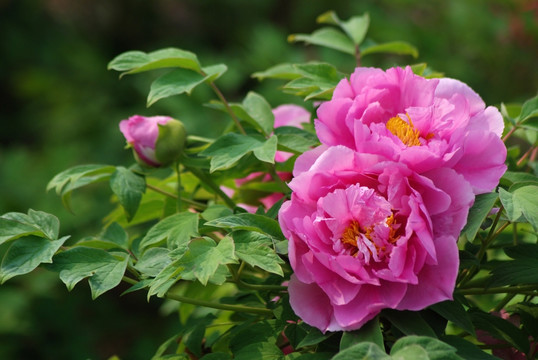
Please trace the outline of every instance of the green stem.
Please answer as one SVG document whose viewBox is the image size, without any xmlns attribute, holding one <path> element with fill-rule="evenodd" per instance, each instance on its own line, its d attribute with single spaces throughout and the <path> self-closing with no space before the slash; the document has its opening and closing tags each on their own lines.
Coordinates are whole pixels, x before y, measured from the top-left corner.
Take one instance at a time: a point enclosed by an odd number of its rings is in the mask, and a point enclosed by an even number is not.
<svg viewBox="0 0 538 360">
<path fill-rule="evenodd" d="M 208 207 L 205 204 L 186 198 L 181 197 L 181 201 L 186 203 L 199 210 L 204 210 Z M 150 184 L 146 184 L 146 187 L 154 191 L 171 198 L 176 199 L 178 198 L 178 196 L 174 194 L 154 186 Z"/>
<path fill-rule="evenodd" d="M 280 177 L 276 171 L 274 164 L 272 164 L 266 163 L 268 171 L 270 175 L 277 184 L 281 187 L 282 191 L 284 194 L 288 194 L 290 192 L 290 188 L 288 186 Z"/>
<path fill-rule="evenodd" d="M 235 114 L 231 108 L 228 102 L 218 87 L 212 82 L 209 83 L 209 84 L 213 90 L 222 102 L 226 109 L 226 110 L 234 122 L 240 132 L 244 135 L 246 135 L 246 133 Z"/>
<path fill-rule="evenodd" d="M 503 287 L 481 288 L 457 289 L 456 288 L 455 293 L 463 295 L 473 295 L 496 294 L 518 294 L 522 293 L 524 294 L 535 291 L 538 291 L 538 284 L 533 284 L 529 285 L 522 285 Z"/>
<path fill-rule="evenodd" d="M 233 209 L 237 206 L 234 201 L 227 196 L 213 180 L 202 171 L 198 169 L 193 167 L 186 166 L 184 167 L 200 180 L 208 186 L 225 202 L 227 206 Z"/>
<path fill-rule="evenodd" d="M 177 189 L 176 206 L 177 212 L 181 212 L 182 202 L 181 193 L 182 189 L 181 176 L 180 167 L 180 163 L 178 160 L 176 163 L 177 183 Z"/>
<path fill-rule="evenodd" d="M 135 285 L 139 282 L 126 276 L 123 276 L 122 279 L 123 281 L 132 285 Z"/>
<path fill-rule="evenodd" d="M 496 216 L 489 232 L 486 238 L 481 242 L 481 246 L 476 256 L 478 264 L 480 263 L 488 248 L 491 243 L 495 238 L 499 234 L 495 230 L 501 216 L 503 209 L 502 204 Z M 480 265 L 473 265 L 459 283 L 460 287 L 468 282 L 477 272 Z M 504 229 L 504 227 L 500 230 Z"/>
<path fill-rule="evenodd" d="M 273 291 L 278 292 L 287 290 L 287 286 L 275 285 L 270 285 L 252 284 L 246 283 L 240 280 L 237 280 L 233 282 L 239 287 L 241 287 L 247 289 L 259 291 Z"/>
<path fill-rule="evenodd" d="M 249 313 L 267 316 L 274 314 L 271 310 L 264 308 L 254 307 L 239 305 L 217 303 L 203 300 L 195 299 L 175 294 L 167 293 L 165 298 L 177 301 L 194 305 L 229 311 Z"/>
<path fill-rule="evenodd" d="M 498 312 L 506 306 L 517 294 L 513 293 L 508 293 L 492 310 L 492 311 L 497 312 Z"/>
</svg>

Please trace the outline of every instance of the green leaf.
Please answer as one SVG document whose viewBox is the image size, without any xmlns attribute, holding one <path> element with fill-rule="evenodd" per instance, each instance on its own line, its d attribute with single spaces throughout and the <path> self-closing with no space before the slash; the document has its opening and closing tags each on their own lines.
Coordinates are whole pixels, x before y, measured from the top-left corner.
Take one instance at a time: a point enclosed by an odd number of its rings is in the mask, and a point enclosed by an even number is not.
<svg viewBox="0 0 538 360">
<path fill-rule="evenodd" d="M 268 163 L 274 164 L 274 159 L 276 154 L 278 138 L 276 136 L 272 136 L 262 144 L 262 146 L 253 150 L 253 155 L 261 161 Z"/>
<path fill-rule="evenodd" d="M 491 270 L 492 276 L 492 280 L 489 286 L 502 286 L 506 285 L 529 284 L 538 283 L 538 263 L 535 258 L 524 258 L 511 261 L 501 261 L 497 262 L 495 267 Z"/>
<path fill-rule="evenodd" d="M 538 96 L 536 96 L 528 100 L 522 105 L 521 112 L 516 121 L 520 123 L 524 122 L 530 118 L 538 116 Z"/>
<path fill-rule="evenodd" d="M 0 284 L 15 276 L 26 274 L 32 271 L 42 263 L 52 263 L 52 257 L 69 237 L 69 235 L 60 239 L 51 241 L 42 237 L 32 236 L 28 236 L 17 240 L 12 244 L 5 254 L 0 267 Z"/>
<path fill-rule="evenodd" d="M 331 336 L 331 333 L 322 333 L 319 329 L 312 327 L 308 326 L 309 328 L 305 337 L 301 340 L 297 346 L 297 348 L 300 348 L 315 345 L 320 343 L 325 340 Z"/>
<path fill-rule="evenodd" d="M 151 85 L 147 100 L 147 106 L 149 107 L 157 101 L 164 98 L 185 93 L 190 94 L 195 87 L 205 82 L 210 82 L 221 76 L 228 68 L 223 64 L 219 64 L 212 66 L 203 68 L 204 75 L 188 69 L 177 69 L 163 75 L 156 79 Z"/>
<path fill-rule="evenodd" d="M 138 260 L 134 267 L 144 276 L 154 277 L 158 275 L 161 271 L 169 265 L 172 261 L 169 255 L 170 250 L 165 248 L 159 247 L 154 247 L 146 250 Z"/>
<path fill-rule="evenodd" d="M 418 51 L 415 47 L 410 44 L 406 42 L 400 41 L 395 41 L 379 44 L 372 44 L 366 45 L 361 47 L 360 52 L 361 56 L 364 56 L 375 53 L 385 53 L 401 55 L 410 55 L 417 59 L 418 55 Z"/>
<path fill-rule="evenodd" d="M 61 195 L 63 204 L 71 212 L 70 201 L 71 192 L 76 189 L 97 182 L 109 180 L 111 174 L 117 169 L 113 166 L 105 165 L 79 165 L 66 170 L 56 175 L 47 185 L 47 191 L 54 188 L 57 194 Z"/>
<path fill-rule="evenodd" d="M 476 237 L 476 235 L 479 230 L 481 225 L 491 210 L 493 206 L 497 200 L 499 196 L 497 193 L 488 193 L 482 194 L 476 196 L 474 204 L 470 210 L 467 218 L 467 222 L 465 226 L 462 231 L 462 235 L 465 235 L 468 240 L 471 241 Z"/>
<path fill-rule="evenodd" d="M 432 337 L 434 338 L 437 337 L 434 331 L 426 321 L 422 317 L 419 312 L 407 311 L 399 311 L 390 309 L 386 309 L 382 311 L 381 316 L 386 318 L 405 335 L 420 335 Z"/>
<path fill-rule="evenodd" d="M 347 21 L 343 21 L 338 18 L 337 14 L 333 11 L 329 11 L 317 17 L 317 23 L 324 23 L 336 25 L 340 26 L 353 41 L 355 45 L 359 45 L 363 41 L 369 26 L 370 21 L 368 13 L 366 13 L 360 16 L 355 16 L 351 18 Z"/>
<path fill-rule="evenodd" d="M 139 206 L 142 196 L 146 189 L 146 185 L 145 178 L 123 167 L 119 166 L 110 178 L 110 185 L 112 190 L 117 197 L 120 203 L 124 209 L 127 221 L 130 221 L 134 216 Z"/>
<path fill-rule="evenodd" d="M 243 102 L 243 106 L 245 110 L 251 118 L 255 120 L 258 125 L 263 132 L 263 135 L 266 136 L 273 131 L 274 123 L 274 116 L 270 104 L 260 95 L 256 93 L 251 91 L 247 95 Z"/>
<path fill-rule="evenodd" d="M 311 34 L 293 34 L 288 36 L 288 42 L 297 42 L 301 41 L 306 43 L 325 47 L 329 48 L 353 55 L 355 54 L 355 46 L 352 40 L 342 32 L 336 29 L 329 27 L 325 27 L 315 31 Z"/>
<path fill-rule="evenodd" d="M 392 358 L 384 352 L 380 347 L 373 343 L 364 342 L 355 345 L 340 352 L 331 359 L 334 360 L 389 360 Z"/>
<path fill-rule="evenodd" d="M 238 230 L 245 230 L 252 231 L 268 235 L 275 240 L 284 240 L 284 237 L 277 221 L 262 215 L 246 213 L 239 214 L 228 216 L 207 222 L 206 225 L 215 227 L 229 229 L 233 231 Z"/>
<path fill-rule="evenodd" d="M 280 79 L 292 80 L 296 78 L 301 77 L 297 69 L 293 64 L 287 63 L 283 63 L 274 66 L 264 71 L 252 74 L 252 77 L 254 77 L 261 81 L 267 78 Z"/>
<path fill-rule="evenodd" d="M 0 244 L 24 236 L 32 235 L 44 237 L 50 240 L 55 240 L 58 238 L 59 230 L 59 219 L 53 215 L 43 212 L 30 209 L 27 214 L 15 212 L 7 213 L 1 216 L 0 217 Z"/>
<path fill-rule="evenodd" d="M 287 126 L 283 126 L 275 129 L 274 132 L 278 139 L 278 146 L 279 150 L 286 151 L 298 154 L 302 154 L 303 152 L 307 151 L 316 146 L 319 145 L 319 141 L 315 135 L 310 133 L 306 131 L 295 127 Z"/>
<path fill-rule="evenodd" d="M 218 204 L 212 204 L 206 209 L 201 213 L 201 217 L 205 220 L 208 221 L 216 219 L 221 217 L 228 216 L 233 214 L 233 211 L 228 207 L 224 205 Z"/>
<path fill-rule="evenodd" d="M 397 351 L 393 352 L 391 350 L 392 358 L 407 360 L 431 360 L 427 352 L 421 346 L 414 344 L 401 348 Z"/>
<path fill-rule="evenodd" d="M 317 63 L 300 64 L 294 65 L 302 76 L 287 83 L 284 87 L 284 91 L 300 96 L 304 96 L 306 101 L 313 98 L 325 100 L 331 98 L 333 90 L 338 83 L 344 76 L 344 75 L 338 72 L 334 66 L 324 63 Z"/>
<path fill-rule="evenodd" d="M 182 256 L 177 264 L 184 268 L 181 274 L 181 278 L 190 279 L 196 278 L 202 285 L 206 285 L 209 279 L 216 273 L 219 266 L 238 262 L 234 254 L 234 245 L 231 237 L 223 237 L 217 245 L 214 240 L 205 237 L 194 239 L 190 242 L 187 252 Z"/>
<path fill-rule="evenodd" d="M 508 171 L 507 172 L 506 171 L 501 179 L 501 183 L 505 183 L 506 185 L 510 186 L 514 184 L 526 182 L 529 183 L 535 182 L 538 183 L 538 177 L 532 174 L 528 173 Z"/>
<path fill-rule="evenodd" d="M 457 355 L 461 357 L 466 360 L 496 360 L 500 359 L 485 352 L 476 345 L 458 336 L 451 335 L 449 336 L 443 336 L 442 339 L 444 342 L 454 347 L 457 351 Z"/>
<path fill-rule="evenodd" d="M 81 247 L 76 247 L 60 253 L 54 256 L 51 268 L 60 273 L 60 278 L 66 285 L 70 291 L 77 283 L 88 277 L 93 300 L 105 292 L 117 286 L 121 281 L 123 277 L 128 263 L 129 257 L 123 254 L 117 254 L 120 258 L 100 249 Z"/>
<path fill-rule="evenodd" d="M 111 223 L 99 237 L 104 240 L 115 244 L 124 249 L 127 249 L 129 245 L 129 240 L 128 235 L 123 227 L 121 227 L 117 222 Z"/>
<path fill-rule="evenodd" d="M 220 137 L 206 149 L 199 154 L 211 157 L 210 172 L 227 169 L 234 165 L 244 156 L 252 151 L 258 159 L 267 162 L 274 163 L 274 153 L 276 153 L 276 143 L 277 139 L 270 138 L 269 140 L 265 140 L 255 137 L 233 133 L 229 133 Z"/>
<path fill-rule="evenodd" d="M 254 359 L 273 360 L 283 360 L 284 356 L 280 348 L 277 347 L 274 343 L 268 342 L 261 342 L 248 345 L 242 348 L 234 354 L 234 360 L 250 360 Z"/>
<path fill-rule="evenodd" d="M 522 352 L 527 353 L 530 346 L 528 338 L 524 331 L 515 326 L 511 322 L 496 316 L 476 310 L 470 312 L 471 318 L 476 328 L 481 329 L 487 332 L 492 336 L 496 338 L 507 342 Z"/>
<path fill-rule="evenodd" d="M 141 241 L 140 246 L 141 249 L 167 242 L 167 247 L 172 250 L 184 244 L 188 243 L 191 237 L 198 236 L 198 214 L 186 211 L 168 217 L 162 220 L 152 227 Z"/>
<path fill-rule="evenodd" d="M 170 263 L 160 271 L 150 284 L 147 297 L 149 301 L 149 299 L 152 295 L 156 295 L 159 297 L 163 297 L 174 284 L 180 279 L 179 274 L 183 271 L 183 267 L 179 266 L 179 260 L 177 259 Z M 184 251 L 186 251 L 188 247 L 184 246 Z"/>
<path fill-rule="evenodd" d="M 426 355 L 425 359 L 432 360 L 464 360 L 456 354 L 456 349 L 449 345 L 437 339 L 424 336 L 405 336 L 407 337 L 400 338 L 393 346 L 391 350 L 391 355 L 397 359 L 400 354 L 406 354 L 407 357 L 402 358 L 411 360 L 416 359 L 410 355 L 415 351 L 417 355 L 423 356 L 421 351 L 417 350 L 420 348 L 424 350 L 427 355 Z M 421 357 L 417 357 L 418 360 Z"/>
<path fill-rule="evenodd" d="M 512 222 L 516 222 L 521 221 L 522 216 L 531 224 L 536 231 L 538 231 L 538 185 L 534 184 L 524 184 L 517 184 L 511 187 L 509 192 L 501 188 L 499 190 L 500 199 L 506 211 L 508 219 Z"/>
<path fill-rule="evenodd" d="M 258 267 L 266 271 L 282 276 L 284 275 L 281 266 L 284 262 L 271 247 L 272 243 L 271 238 L 259 233 L 247 231 L 237 231 L 233 233 L 233 237 L 235 245 L 235 253 L 239 259 L 254 267 Z"/>
<path fill-rule="evenodd" d="M 201 67 L 195 54 L 191 52 L 175 48 L 167 48 L 148 53 L 137 51 L 130 51 L 119 55 L 112 60 L 108 65 L 108 69 L 125 72 L 120 76 L 161 68 L 178 67 L 198 71 L 200 71 Z"/>
<path fill-rule="evenodd" d="M 369 342 L 374 343 L 384 350 L 384 343 L 383 336 L 380 325 L 378 316 L 374 318 L 365 324 L 359 329 L 354 331 L 344 332 L 341 339 L 340 344 L 340 350 L 343 350 L 352 346 L 359 343 L 365 342 Z"/>
<path fill-rule="evenodd" d="M 440 315 L 474 336 L 476 336 L 474 328 L 470 318 L 461 303 L 456 301 L 452 301 L 448 300 L 430 306 L 431 309 Z"/>
</svg>

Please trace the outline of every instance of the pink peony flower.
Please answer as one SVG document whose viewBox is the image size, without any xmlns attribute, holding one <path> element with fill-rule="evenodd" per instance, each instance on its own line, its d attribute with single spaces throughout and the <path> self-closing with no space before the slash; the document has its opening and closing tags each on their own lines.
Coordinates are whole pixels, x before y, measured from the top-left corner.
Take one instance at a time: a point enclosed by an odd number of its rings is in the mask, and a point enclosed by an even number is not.
<svg viewBox="0 0 538 360">
<path fill-rule="evenodd" d="M 289 241 L 289 260 L 294 271 L 289 284 L 290 303 L 293 309 L 305 322 L 323 331 L 356 330 L 385 308 L 404 310 L 420 310 L 432 304 L 452 298 L 459 264 L 457 238 L 466 221 L 468 211 L 474 200 L 472 188 L 462 175 L 449 168 L 432 169 L 419 174 L 404 164 L 390 161 L 379 155 L 359 153 L 345 146 L 327 147 L 323 145 L 301 155 L 296 161 L 292 180 L 289 185 L 293 192 L 291 199 L 283 204 L 279 213 L 279 221 L 284 234 Z"/>
<path fill-rule="evenodd" d="M 160 116 L 146 117 L 138 115 L 134 115 L 129 118 L 120 122 L 119 126 L 121 131 L 125 137 L 128 144 L 132 146 L 138 161 L 145 165 L 156 167 L 170 163 L 178 157 L 183 148 L 186 136 L 184 128 L 181 122 L 166 116 Z M 159 131 L 162 127 L 166 127 L 165 131 Z"/>
<path fill-rule="evenodd" d="M 475 194 L 493 191 L 505 169 L 506 148 L 500 138 L 503 130 L 503 118 L 495 107 L 486 107 L 480 96 L 462 82 L 450 78 L 426 79 L 416 75 L 408 67 L 384 70 L 373 68 L 357 68 L 350 78 L 341 80 L 334 91 L 333 98 L 319 107 L 315 124 L 319 140 L 325 145 L 343 145 L 361 152 L 380 154 L 394 161 L 401 162 L 420 173 L 441 167 L 449 167 L 462 174 L 471 185 Z"/>
</svg>

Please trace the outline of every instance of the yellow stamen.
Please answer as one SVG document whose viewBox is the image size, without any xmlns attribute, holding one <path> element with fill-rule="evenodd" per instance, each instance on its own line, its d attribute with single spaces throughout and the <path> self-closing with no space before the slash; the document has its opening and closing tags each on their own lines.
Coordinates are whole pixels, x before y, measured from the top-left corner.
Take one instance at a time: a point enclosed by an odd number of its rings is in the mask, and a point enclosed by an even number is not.
<svg viewBox="0 0 538 360">
<path fill-rule="evenodd" d="M 405 121 L 398 116 L 390 118 L 386 123 L 386 127 L 389 131 L 400 139 L 405 145 L 410 146 L 420 146 L 421 144 L 419 139 L 420 135 L 419 130 L 415 129 L 410 117 L 406 114 L 409 123 Z"/>
</svg>

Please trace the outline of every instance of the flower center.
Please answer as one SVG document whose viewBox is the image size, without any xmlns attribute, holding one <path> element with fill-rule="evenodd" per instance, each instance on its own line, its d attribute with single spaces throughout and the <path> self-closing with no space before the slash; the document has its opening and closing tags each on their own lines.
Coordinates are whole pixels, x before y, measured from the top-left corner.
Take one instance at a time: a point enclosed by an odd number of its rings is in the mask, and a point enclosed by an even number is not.
<svg viewBox="0 0 538 360">
<path fill-rule="evenodd" d="M 420 134 L 419 130 L 415 129 L 410 117 L 406 113 L 406 116 L 409 122 L 404 121 L 403 119 L 398 116 L 390 118 L 386 123 L 386 127 L 391 133 L 399 138 L 405 145 L 410 146 L 420 146 L 421 144 L 420 139 L 419 141 Z"/>
<path fill-rule="evenodd" d="M 348 250 L 352 256 L 363 258 L 367 264 L 372 257 L 377 263 L 385 255 L 389 253 L 391 248 L 396 242 L 400 236 L 396 234 L 399 225 L 394 223 L 394 216 L 392 213 L 385 221 L 366 227 L 362 227 L 358 221 L 354 220 L 347 226 L 342 235 L 340 240 Z"/>
</svg>

